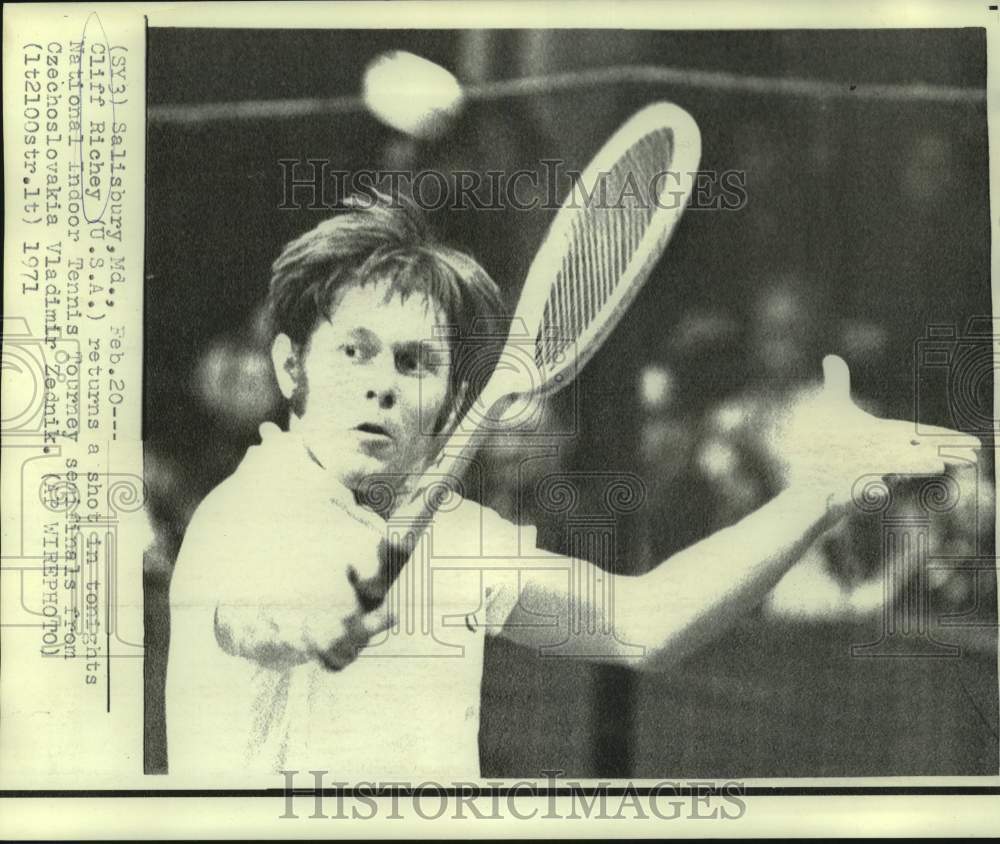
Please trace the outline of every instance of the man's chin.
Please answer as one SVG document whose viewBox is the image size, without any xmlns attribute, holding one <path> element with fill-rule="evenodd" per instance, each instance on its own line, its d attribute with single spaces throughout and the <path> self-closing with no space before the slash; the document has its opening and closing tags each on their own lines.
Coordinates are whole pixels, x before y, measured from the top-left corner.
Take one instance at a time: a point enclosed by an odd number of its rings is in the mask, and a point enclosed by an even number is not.
<svg viewBox="0 0 1000 844">
<path fill-rule="evenodd" d="M 338 474 L 343 484 L 354 491 L 362 491 L 376 484 L 381 485 L 387 483 L 395 486 L 399 477 L 399 472 L 394 472 L 392 467 L 388 462 L 367 456 L 360 456 L 347 464 Z"/>
</svg>

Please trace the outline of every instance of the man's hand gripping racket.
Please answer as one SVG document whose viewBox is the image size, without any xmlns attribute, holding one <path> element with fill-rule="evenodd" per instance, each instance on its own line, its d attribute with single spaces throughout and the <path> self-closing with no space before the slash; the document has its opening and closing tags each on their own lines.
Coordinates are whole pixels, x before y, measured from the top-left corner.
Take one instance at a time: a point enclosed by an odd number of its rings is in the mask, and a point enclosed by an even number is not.
<svg viewBox="0 0 1000 844">
<path fill-rule="evenodd" d="M 598 152 L 558 212 L 530 268 L 512 322 L 512 332 L 500 354 L 498 364 L 469 412 L 458 424 L 434 463 L 414 486 L 415 491 L 394 510 L 389 532 L 379 546 L 379 573 L 373 578 L 351 577 L 363 607 L 370 610 L 380 604 L 440 506 L 450 496 L 470 458 L 485 436 L 521 424 L 539 400 L 568 385 L 610 334 L 656 266 L 687 203 L 700 160 L 701 140 L 698 127 L 688 112 L 670 103 L 656 103 L 641 110 L 623 125 Z"/>
</svg>

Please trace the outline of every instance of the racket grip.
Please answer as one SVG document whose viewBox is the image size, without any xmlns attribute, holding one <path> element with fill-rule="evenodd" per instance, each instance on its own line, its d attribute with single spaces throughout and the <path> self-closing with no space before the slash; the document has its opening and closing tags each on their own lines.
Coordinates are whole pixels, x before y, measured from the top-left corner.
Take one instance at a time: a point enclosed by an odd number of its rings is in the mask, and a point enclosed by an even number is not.
<svg viewBox="0 0 1000 844">
<path fill-rule="evenodd" d="M 352 570 L 349 574 L 349 579 L 355 590 L 363 610 L 368 613 L 379 607 L 419 543 L 441 505 L 457 492 L 456 484 L 436 477 L 420 489 L 388 519 L 386 534 L 380 539 L 377 551 L 378 563 L 378 574 L 374 577 L 363 580 Z"/>
<path fill-rule="evenodd" d="M 375 577 L 362 580 L 352 568 L 348 576 L 355 591 L 360 605 L 366 614 L 380 607 L 389 591 L 410 556 L 405 546 L 390 541 L 387 537 L 383 537 L 380 541 L 377 553 L 380 573 Z"/>
<path fill-rule="evenodd" d="M 378 573 L 375 577 L 362 580 L 353 572 L 348 574 L 364 612 L 370 612 L 379 607 L 420 541 L 441 506 L 462 494 L 461 479 L 465 469 L 467 459 L 477 448 L 478 439 L 476 430 L 472 436 L 465 436 L 457 443 L 452 442 L 449 447 L 441 448 L 434 462 L 422 475 L 416 485 L 416 489 L 402 505 L 393 508 L 386 524 L 386 532 L 380 540 L 377 551 Z"/>
</svg>

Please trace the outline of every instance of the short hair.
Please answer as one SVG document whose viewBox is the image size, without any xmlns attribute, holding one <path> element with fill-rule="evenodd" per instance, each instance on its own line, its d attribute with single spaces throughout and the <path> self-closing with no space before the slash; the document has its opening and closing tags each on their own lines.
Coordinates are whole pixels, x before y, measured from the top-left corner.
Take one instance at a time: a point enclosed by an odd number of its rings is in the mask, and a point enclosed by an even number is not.
<svg viewBox="0 0 1000 844">
<path fill-rule="evenodd" d="M 342 289 L 380 281 L 389 283 L 388 296 L 397 293 L 404 299 L 416 292 L 424 295 L 440 307 L 451 327 L 457 327 L 459 339 L 482 331 L 481 326 L 495 326 L 503 321 L 504 305 L 501 292 L 491 277 L 471 256 L 439 243 L 420 209 L 411 200 L 374 191 L 369 195 L 355 195 L 344 200 L 342 211 L 286 245 L 274 264 L 265 309 L 271 339 L 283 332 L 300 349 L 304 348 L 320 320 L 331 318 Z M 462 370 L 458 358 L 460 343 L 450 342 L 451 364 L 450 395 L 456 397 Z M 475 399 L 476 385 L 472 385 L 459 411 L 465 413 Z"/>
</svg>

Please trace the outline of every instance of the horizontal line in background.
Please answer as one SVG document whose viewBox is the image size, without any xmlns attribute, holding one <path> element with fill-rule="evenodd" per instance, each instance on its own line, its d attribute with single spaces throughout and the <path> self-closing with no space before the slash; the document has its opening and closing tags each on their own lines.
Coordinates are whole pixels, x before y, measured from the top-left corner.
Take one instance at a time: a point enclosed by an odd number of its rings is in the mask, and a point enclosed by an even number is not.
<svg viewBox="0 0 1000 844">
<path fill-rule="evenodd" d="M 666 84 L 682 87 L 708 89 L 722 92 L 801 97 L 827 101 L 837 99 L 848 101 L 965 104 L 985 104 L 986 89 L 919 84 L 856 84 L 799 78 L 776 78 L 680 68 L 649 66 L 624 66 L 523 78 L 470 85 L 464 89 L 469 101 L 484 101 L 569 91 L 603 85 L 640 84 Z M 360 96 L 331 97 L 150 106 L 146 112 L 149 124 L 196 124 L 220 121 L 260 120 L 360 113 L 366 109 Z"/>
</svg>

